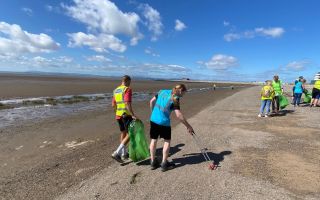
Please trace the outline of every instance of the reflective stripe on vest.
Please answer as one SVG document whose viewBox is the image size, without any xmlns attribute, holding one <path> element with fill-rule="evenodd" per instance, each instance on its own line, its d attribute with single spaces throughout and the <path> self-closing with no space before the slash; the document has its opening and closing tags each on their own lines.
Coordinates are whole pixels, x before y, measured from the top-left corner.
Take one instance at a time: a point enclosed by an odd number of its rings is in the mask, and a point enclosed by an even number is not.
<svg viewBox="0 0 320 200">
<path fill-rule="evenodd" d="M 151 114 L 150 121 L 151 121 L 159 125 L 166 126 L 170 126 L 170 116 L 171 112 L 170 107 L 172 104 L 173 103 L 171 95 L 172 91 L 173 90 L 162 90 L 160 91 L 159 91 L 157 99 Z"/>
<path fill-rule="evenodd" d="M 320 90 L 320 80 L 317 80 L 314 85 L 314 89 L 315 88 Z"/>
<path fill-rule="evenodd" d="M 126 91 L 128 87 L 121 85 L 115 89 L 113 93 L 115 101 L 116 101 L 117 108 L 116 113 L 117 116 L 121 116 L 125 113 L 129 115 L 131 115 L 129 111 L 127 110 L 126 105 L 124 101 L 124 99 L 125 91 Z"/>
</svg>

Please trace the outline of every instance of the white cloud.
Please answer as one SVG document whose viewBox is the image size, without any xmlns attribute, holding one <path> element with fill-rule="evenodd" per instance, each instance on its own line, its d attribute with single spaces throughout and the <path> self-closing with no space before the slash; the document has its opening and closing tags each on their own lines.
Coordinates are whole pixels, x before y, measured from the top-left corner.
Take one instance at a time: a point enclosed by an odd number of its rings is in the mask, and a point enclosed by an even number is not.
<svg viewBox="0 0 320 200">
<path fill-rule="evenodd" d="M 261 34 L 265 36 L 273 37 L 274 38 L 281 37 L 284 33 L 285 32 L 283 28 L 279 27 L 275 27 L 273 28 L 256 28 L 255 31 L 256 33 Z"/>
<path fill-rule="evenodd" d="M 309 61 L 293 61 L 289 63 L 285 66 L 284 70 L 289 71 L 304 71 L 310 63 Z"/>
<path fill-rule="evenodd" d="M 177 19 L 176 21 L 175 19 L 175 30 L 177 31 L 181 31 L 185 29 L 186 27 L 186 25 L 181 21 Z"/>
<path fill-rule="evenodd" d="M 121 43 L 123 42 L 114 36 L 109 34 L 101 34 L 96 36 L 91 34 L 87 34 L 80 32 L 76 33 L 72 33 L 68 34 L 68 35 L 70 39 L 68 46 L 70 47 L 74 47 L 89 46 L 89 48 L 97 52 L 107 52 L 107 48 L 117 52 L 123 52 L 126 50 L 126 46 Z"/>
<path fill-rule="evenodd" d="M 112 60 L 108 58 L 104 57 L 106 56 L 100 55 L 95 55 L 93 56 L 87 57 L 87 60 L 90 61 L 105 62 L 111 62 Z"/>
<path fill-rule="evenodd" d="M 285 32 L 285 31 L 283 28 L 279 27 L 268 28 L 264 28 L 260 27 L 262 28 L 256 28 L 253 30 L 248 30 L 243 32 L 237 33 L 236 32 L 228 33 L 224 35 L 224 39 L 229 42 L 240 39 L 244 38 L 247 39 L 254 38 L 258 36 L 265 37 L 278 38 L 282 36 Z"/>
<path fill-rule="evenodd" d="M 28 16 L 32 16 L 33 14 L 33 13 L 32 9 L 25 7 L 20 9 L 28 15 Z"/>
<path fill-rule="evenodd" d="M 144 52 L 147 54 L 151 55 L 155 57 L 159 57 L 160 55 L 154 52 L 154 50 L 149 47 L 147 48 L 146 48 Z"/>
<path fill-rule="evenodd" d="M 159 36 L 162 34 L 163 25 L 161 21 L 161 17 L 159 12 L 147 4 L 144 4 L 139 7 L 142 9 L 143 15 L 146 19 L 147 21 L 146 23 L 148 27 L 149 31 L 151 31 L 153 34 L 151 40 L 153 41 L 157 41 Z"/>
<path fill-rule="evenodd" d="M 239 39 L 242 37 L 238 34 L 233 33 L 229 33 L 224 35 L 224 39 L 229 42 L 233 40 Z"/>
<path fill-rule="evenodd" d="M 226 21 L 223 21 L 223 24 L 225 27 L 230 25 L 230 22 Z"/>
<path fill-rule="evenodd" d="M 217 55 L 213 55 L 213 56 L 210 60 L 206 62 L 200 61 L 198 63 L 205 66 L 209 69 L 220 70 L 226 70 L 230 68 L 238 65 L 238 62 L 236 58 L 235 57 L 221 54 L 215 54 Z"/>
<path fill-rule="evenodd" d="M 118 8 L 113 2 L 106 0 L 97 0 L 87 1 L 77 0 L 73 0 L 75 5 L 69 6 L 62 4 L 62 8 L 66 9 L 68 15 L 80 22 L 86 24 L 89 32 L 103 35 L 107 35 L 111 36 L 115 39 L 117 34 L 123 34 L 131 37 L 130 45 L 136 45 L 140 39 L 144 36 L 139 32 L 138 23 L 140 20 L 139 16 L 135 13 L 125 13 L 118 9 Z M 92 48 L 95 49 L 95 47 Z"/>
<path fill-rule="evenodd" d="M 40 53 L 44 52 L 46 53 L 51 52 L 57 50 L 60 46 L 60 44 L 54 41 L 51 37 L 47 35 L 42 33 L 38 34 L 33 34 L 26 31 L 22 30 L 20 26 L 15 24 L 9 24 L 5 22 L 0 22 L 0 55 L 16 55 L 28 53 Z"/>
</svg>

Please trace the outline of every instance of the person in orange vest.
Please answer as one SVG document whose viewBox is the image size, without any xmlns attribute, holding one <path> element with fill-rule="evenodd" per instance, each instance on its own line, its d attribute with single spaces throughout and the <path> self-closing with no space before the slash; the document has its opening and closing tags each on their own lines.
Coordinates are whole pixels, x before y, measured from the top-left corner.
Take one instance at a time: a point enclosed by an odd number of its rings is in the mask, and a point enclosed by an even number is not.
<svg viewBox="0 0 320 200">
<path fill-rule="evenodd" d="M 112 153 L 111 157 L 117 161 L 122 162 L 129 157 L 126 148 L 127 143 L 129 142 L 128 127 L 130 123 L 133 119 L 137 119 L 137 118 L 134 114 L 134 112 L 131 104 L 132 100 L 132 90 L 130 87 L 131 80 L 130 76 L 126 75 L 125 74 L 122 78 L 122 82 L 120 86 L 119 86 L 113 91 L 112 106 L 114 108 L 116 116 L 116 119 L 118 123 L 120 130 L 121 133 L 120 138 L 120 144 L 116 150 Z"/>
<path fill-rule="evenodd" d="M 312 99 L 310 105 L 310 107 L 314 106 L 316 107 L 320 98 L 320 80 L 316 80 L 314 84 L 314 86 L 312 92 Z"/>
</svg>

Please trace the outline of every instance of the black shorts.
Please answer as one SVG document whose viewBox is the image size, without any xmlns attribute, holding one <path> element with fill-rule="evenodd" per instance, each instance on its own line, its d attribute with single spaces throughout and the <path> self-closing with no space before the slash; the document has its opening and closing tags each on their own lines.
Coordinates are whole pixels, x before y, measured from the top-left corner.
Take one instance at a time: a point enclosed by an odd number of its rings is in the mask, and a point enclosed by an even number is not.
<svg viewBox="0 0 320 200">
<path fill-rule="evenodd" d="M 133 119 L 131 116 L 126 116 L 125 118 L 121 117 L 120 119 L 117 119 L 117 121 L 119 125 L 120 131 L 123 132 L 125 131 L 128 132 L 128 127 L 130 123 Z"/>
<path fill-rule="evenodd" d="M 320 97 L 320 90 L 316 88 L 313 88 L 312 93 L 312 98 L 317 99 L 319 99 Z"/>
<path fill-rule="evenodd" d="M 162 138 L 166 140 L 171 140 L 171 127 L 169 126 L 165 126 L 159 125 L 150 121 L 150 138 L 153 139 L 158 139 L 160 135 L 160 138 Z"/>
</svg>

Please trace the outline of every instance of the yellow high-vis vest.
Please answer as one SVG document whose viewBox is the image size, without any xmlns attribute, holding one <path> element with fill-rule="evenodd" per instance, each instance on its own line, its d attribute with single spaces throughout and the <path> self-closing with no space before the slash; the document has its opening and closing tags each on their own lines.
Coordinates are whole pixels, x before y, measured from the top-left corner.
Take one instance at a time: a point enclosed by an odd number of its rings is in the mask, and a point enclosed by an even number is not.
<svg viewBox="0 0 320 200">
<path fill-rule="evenodd" d="M 272 100 L 272 99 L 274 95 L 274 90 L 272 86 L 265 85 L 265 87 L 264 85 L 261 91 L 261 100 Z"/>
<path fill-rule="evenodd" d="M 116 102 L 117 107 L 116 111 L 116 115 L 118 116 L 122 116 L 124 114 L 131 115 L 131 114 L 128 110 L 124 101 L 124 96 L 126 91 L 128 87 L 121 85 L 114 90 L 113 95 Z"/>
<path fill-rule="evenodd" d="M 318 81 L 315 81 L 314 88 L 319 89 L 320 91 L 320 80 L 316 80 Z"/>
</svg>

